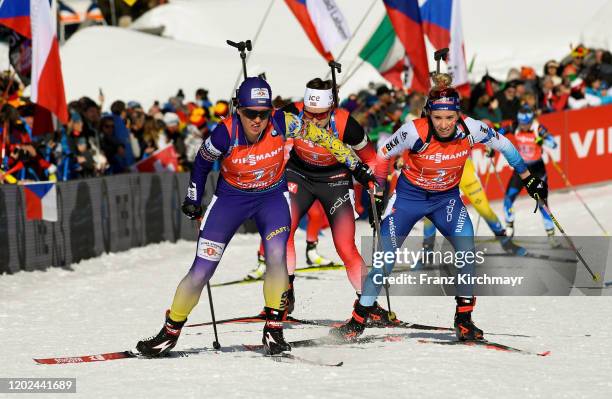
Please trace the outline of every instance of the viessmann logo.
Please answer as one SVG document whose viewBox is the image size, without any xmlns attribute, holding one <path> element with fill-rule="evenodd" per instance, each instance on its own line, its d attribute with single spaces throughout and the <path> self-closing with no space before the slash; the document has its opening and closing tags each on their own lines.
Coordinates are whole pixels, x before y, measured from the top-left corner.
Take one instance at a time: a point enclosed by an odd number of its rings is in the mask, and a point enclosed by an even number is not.
<svg viewBox="0 0 612 399">
<path fill-rule="evenodd" d="M 279 154 L 279 152 L 283 151 L 282 147 L 267 153 L 263 154 L 255 154 L 249 155 L 245 157 L 232 159 L 232 163 L 237 164 L 241 164 L 256 165 L 257 162 L 273 157 Z"/>
<path fill-rule="evenodd" d="M 569 133 L 569 137 L 576 154 L 578 158 L 585 158 L 591 155 L 601 156 L 606 154 L 612 154 L 612 126 L 608 126 L 607 128 L 595 128 L 586 130 L 586 132 L 573 132 Z M 595 153 L 591 151 L 594 147 Z"/>
<path fill-rule="evenodd" d="M 418 155 L 419 158 L 433 161 L 436 163 L 440 163 L 447 160 L 452 160 L 464 157 L 468 155 L 469 150 L 464 150 L 454 154 L 444 154 L 440 153 L 430 154 L 422 154 Z"/>
</svg>

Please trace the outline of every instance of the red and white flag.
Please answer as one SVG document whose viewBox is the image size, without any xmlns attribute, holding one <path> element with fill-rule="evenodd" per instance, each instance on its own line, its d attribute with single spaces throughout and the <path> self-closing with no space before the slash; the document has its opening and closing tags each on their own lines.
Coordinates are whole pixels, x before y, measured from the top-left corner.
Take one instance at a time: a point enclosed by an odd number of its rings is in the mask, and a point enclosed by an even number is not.
<svg viewBox="0 0 612 399">
<path fill-rule="evenodd" d="M 140 161 L 131 167 L 132 171 L 137 172 L 158 172 L 167 171 L 176 172 L 178 169 L 178 156 L 172 144 L 171 144 L 161 149 L 157 150 L 147 158 Z"/>
<path fill-rule="evenodd" d="M 67 123 L 68 115 L 59 52 L 59 46 L 56 34 L 56 25 L 52 16 L 49 0 L 5 0 L 0 2 L 0 23 L 14 30 L 24 36 L 32 40 L 31 100 L 55 114 L 62 123 Z"/>
<path fill-rule="evenodd" d="M 307 35 L 318 52 L 328 61 L 334 60 L 331 50 L 336 46 L 348 40 L 351 36 L 350 30 L 345 18 L 334 0 L 284 0 L 301 25 Z"/>
</svg>

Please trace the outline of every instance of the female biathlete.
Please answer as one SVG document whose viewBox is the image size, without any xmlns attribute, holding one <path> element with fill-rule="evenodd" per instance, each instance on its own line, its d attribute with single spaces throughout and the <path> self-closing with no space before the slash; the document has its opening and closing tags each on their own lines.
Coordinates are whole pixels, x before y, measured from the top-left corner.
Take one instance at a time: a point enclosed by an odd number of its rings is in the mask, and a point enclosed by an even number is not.
<svg viewBox="0 0 612 399">
<path fill-rule="evenodd" d="M 520 110 L 517 115 L 518 126 L 514 132 L 514 137 L 517 149 L 525 161 L 530 171 L 541 179 L 547 182 L 547 175 L 545 165 L 542 158 L 544 146 L 554 149 L 558 146 L 553 137 L 544 126 L 539 123 L 535 117 L 535 113 L 530 107 L 525 105 Z M 520 176 L 514 173 L 508 183 L 504 199 L 504 210 L 507 229 L 513 236 L 515 232 L 515 214 L 513 206 L 514 202 L 521 191 L 522 187 Z M 550 216 L 541 205 L 539 208 L 541 213 L 545 230 L 548 236 L 549 244 L 552 248 L 557 248 L 562 245 L 555 237 L 555 226 Z"/>
<path fill-rule="evenodd" d="M 537 177 L 531 175 L 519 153 L 509 141 L 482 122 L 460 115 L 460 100 L 457 91 L 450 87 L 451 77 L 446 74 L 435 74 L 434 79 L 435 86 L 428 95 L 427 117 L 407 122 L 391 136 L 379 150 L 375 175 L 380 183 L 384 182 L 391 158 L 409 149 L 410 155 L 395 192 L 387 204 L 382 220 L 381 233 L 383 251 L 394 253 L 417 221 L 427 216 L 439 231 L 450 241 L 456 252 L 475 253 L 473 227 L 465 206 L 461 200 L 458 187 L 465 163 L 469 156 L 471 147 L 477 143 L 482 143 L 500 151 L 521 177 L 531 197 L 545 201 L 547 197 L 547 185 Z M 371 308 L 380 292 L 382 277 L 391 273 L 395 262 L 385 262 L 382 267 L 372 269 L 364 282 L 363 295 L 355 305 L 351 320 L 339 327 L 331 332 L 345 339 L 353 339 L 363 332 Z M 483 338 L 483 332 L 470 320 L 475 304 L 472 284 L 458 284 L 456 300 L 457 304 L 454 324 L 457 337 L 461 340 L 475 340 Z M 461 272 L 470 278 L 474 268 L 473 256 L 466 256 Z"/>
<path fill-rule="evenodd" d="M 186 319 L 198 302 L 203 288 L 213 274 L 231 238 L 242 223 L 249 218 L 253 218 L 263 239 L 267 257 L 267 271 L 264 282 L 264 291 L 266 320 L 262 342 L 267 353 L 276 354 L 290 349 L 283 336 L 282 321 L 286 315 L 288 280 L 286 262 L 286 251 L 291 221 L 283 158 L 286 137 L 303 137 L 328 149 L 335 158 L 359 177 L 373 176 L 368 167 L 357 160 L 341 142 L 315 126 L 302 124 L 294 115 L 282 112 L 272 113 L 272 90 L 265 80 L 251 77 L 245 80 L 240 86 L 237 94 L 238 108 L 236 113 L 218 125 L 202 145 L 197 155 L 182 210 L 190 219 L 199 219 L 202 215 L 201 201 L 206 180 L 215 160 L 221 159 L 221 170 L 215 193 L 202 220 L 195 259 L 188 273 L 178 285 L 171 308 L 167 311 L 165 323 L 158 335 L 138 342 L 136 350 L 149 357 L 164 355 L 175 346 Z"/>
</svg>

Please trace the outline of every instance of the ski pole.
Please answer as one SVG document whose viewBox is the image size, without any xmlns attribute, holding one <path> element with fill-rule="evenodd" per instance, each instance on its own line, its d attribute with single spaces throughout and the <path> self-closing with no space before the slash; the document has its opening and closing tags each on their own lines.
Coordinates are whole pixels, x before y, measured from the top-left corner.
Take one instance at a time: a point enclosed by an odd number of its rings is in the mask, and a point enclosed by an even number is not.
<svg viewBox="0 0 612 399">
<path fill-rule="evenodd" d="M 380 232 L 380 225 L 377 212 L 375 197 L 375 188 L 374 183 L 370 182 L 368 192 L 370 197 L 371 207 L 372 216 L 374 221 L 373 242 L 373 253 L 380 248 L 382 249 L 381 237 Z M 388 309 L 388 313 L 391 315 L 393 314 L 391 310 L 388 279 L 384 278 L 384 285 L 386 296 Z M 387 278 L 385 266 L 383 264 L 383 276 Z M 378 235 L 378 241 L 376 238 Z M 372 255 L 372 260 L 374 257 Z"/>
<path fill-rule="evenodd" d="M 222 347 L 221 346 L 219 342 L 217 330 L 216 321 L 213 302 L 212 297 L 210 282 L 207 283 L 207 288 L 210 307 L 211 313 L 212 323 L 215 337 L 215 341 L 213 341 L 213 345 L 214 349 L 218 350 Z"/>
<path fill-rule="evenodd" d="M 582 204 L 606 236 L 610 235 L 583 199 L 576 189 L 571 183 L 566 175 L 560 166 L 553 158 L 551 154 L 549 154 L 549 159 L 554 167 L 563 179 L 566 186 L 571 189 Z"/>
<path fill-rule="evenodd" d="M 555 225 L 565 238 L 571 248 L 579 259 L 583 264 L 591 276 L 594 281 L 600 281 L 600 276 L 598 273 L 594 273 L 591 269 L 574 244 L 570 237 L 566 234 L 564 230 L 560 224 L 551 212 L 547 205 L 545 201 L 538 198 L 538 202 L 542 208 L 550 217 L 553 221 Z"/>
<path fill-rule="evenodd" d="M 337 108 L 339 106 L 338 95 L 338 91 L 336 79 L 336 69 L 340 74 L 341 72 L 341 64 L 332 60 L 328 64 L 331 69 L 332 78 L 333 86 L 333 97 L 335 105 Z"/>
<path fill-rule="evenodd" d="M 213 342 L 213 348 L 218 351 L 221 347 L 221 346 L 219 342 L 217 328 L 215 315 L 213 302 L 212 298 L 212 294 L 211 290 L 210 281 L 208 281 L 207 284 L 207 289 L 210 308 L 213 328 L 215 339 Z M 197 224 L 196 226 L 198 233 L 198 237 L 199 235 L 199 228 Z M 201 222 L 202 218 L 198 219 L 197 219 L 200 224 Z"/>
</svg>

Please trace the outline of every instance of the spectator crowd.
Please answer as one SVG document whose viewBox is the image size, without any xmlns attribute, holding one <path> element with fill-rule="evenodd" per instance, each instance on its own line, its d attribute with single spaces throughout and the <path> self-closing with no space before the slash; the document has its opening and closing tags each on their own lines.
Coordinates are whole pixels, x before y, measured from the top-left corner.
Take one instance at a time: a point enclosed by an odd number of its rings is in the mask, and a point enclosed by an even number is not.
<svg viewBox="0 0 612 399">
<path fill-rule="evenodd" d="M 68 104 L 70 121 L 65 125 L 34 126 L 35 114 L 38 122 L 41 110 L 21 95 L 23 87 L 11 73 L 5 71 L 0 80 L 1 99 L 0 120 L 2 131 L 0 138 L 0 184 L 29 180 L 67 180 L 125 173 L 135 170 L 134 165 L 172 144 L 178 157 L 179 171 L 189 171 L 203 139 L 224 118 L 230 114 L 230 102 L 223 100 L 211 101 L 205 88 L 198 89 L 189 101 L 181 89 L 164 103 L 156 101 L 146 110 L 136 101 L 115 101 L 106 108 L 104 97 L 101 92 L 96 101 L 86 96 Z M 529 107 L 537 114 L 604 105 L 612 102 L 612 55 L 609 51 L 577 45 L 565 59 L 548 61 L 540 73 L 527 66 L 510 69 L 504 82 L 487 75 L 470 87 L 470 95 L 463 98 L 463 109 L 465 113 L 499 128 L 513 126 L 519 109 Z M 363 125 L 373 143 L 385 139 L 408 118 L 412 119 L 420 117 L 426 99 L 424 94 L 371 84 L 366 88 L 350 95 L 340 102 L 340 107 L 347 109 Z M 279 107 L 290 101 L 277 96 L 273 105 Z"/>
</svg>

